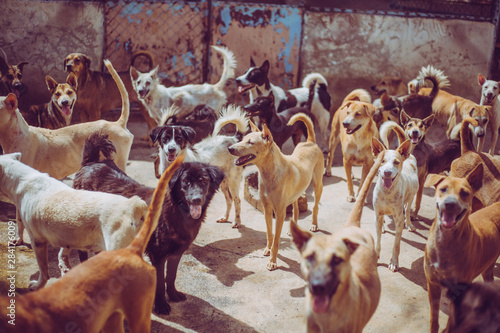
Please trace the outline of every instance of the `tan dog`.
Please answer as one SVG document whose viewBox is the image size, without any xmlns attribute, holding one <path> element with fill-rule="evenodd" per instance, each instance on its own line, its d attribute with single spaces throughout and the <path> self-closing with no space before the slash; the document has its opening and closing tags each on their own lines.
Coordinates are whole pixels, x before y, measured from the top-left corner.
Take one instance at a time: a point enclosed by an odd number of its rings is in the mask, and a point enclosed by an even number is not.
<svg viewBox="0 0 500 333">
<path fill-rule="evenodd" d="M 371 147 L 371 138 L 379 136 L 378 129 L 373 117 L 377 110 L 375 106 L 370 104 L 371 99 L 367 91 L 362 89 L 356 89 L 348 95 L 334 115 L 331 126 L 331 134 L 329 142 L 329 152 L 326 164 L 325 174 L 331 177 L 331 168 L 336 147 L 340 141 L 342 147 L 343 159 L 343 163 L 346 173 L 346 178 L 348 189 L 347 201 L 354 202 L 355 200 L 352 178 L 352 165 L 363 165 L 362 174 L 359 189 L 362 186 L 368 172 L 373 164 L 373 157 Z"/>
<path fill-rule="evenodd" d="M 270 131 L 264 123 L 262 132 L 251 122 L 252 132 L 248 134 L 239 142 L 229 147 L 229 152 L 233 155 L 240 157 L 235 161 L 236 165 L 243 166 L 253 163 L 259 168 L 259 192 L 263 205 L 266 224 L 267 245 L 264 251 L 265 256 L 272 255 L 267 266 L 268 270 L 273 270 L 277 268 L 277 255 L 281 233 L 286 214 L 286 207 L 293 203 L 293 219 L 291 223 L 297 223 L 299 210 L 297 200 L 313 180 L 315 202 L 313 209 L 311 231 L 318 231 L 317 219 L 320 200 L 323 188 L 322 178 L 324 159 L 322 151 L 315 142 L 314 128 L 311 119 L 304 114 L 299 113 L 291 118 L 288 123 L 289 127 L 297 121 L 302 121 L 307 127 L 308 137 L 306 142 L 300 142 L 295 148 L 292 155 L 284 155 L 274 141 Z M 273 211 L 276 217 L 276 227 L 274 237 L 272 233 Z"/>
<path fill-rule="evenodd" d="M 83 53 L 70 53 L 64 60 L 64 69 L 69 73 L 74 73 L 78 80 L 78 100 L 76 104 L 76 110 L 80 112 L 81 122 L 100 120 L 101 114 L 112 109 L 120 106 L 121 100 L 121 95 L 114 82 L 114 78 L 108 73 L 94 71 L 90 69 L 91 59 Z M 149 130 L 156 126 L 156 122 L 151 118 L 147 109 L 139 99 L 133 88 L 130 76 L 128 70 L 119 73 L 120 78 L 124 83 L 130 102 L 137 102 L 140 110 L 146 121 Z M 154 67 L 154 60 L 152 54 L 146 51 L 138 51 L 132 56 L 131 63 L 131 67 L 138 56 L 144 56 L 148 58 L 150 65 L 150 69 Z"/>
<path fill-rule="evenodd" d="M 26 295 L 13 297 L 0 296 L 0 331 L 11 333 L 40 332 L 46 333 L 61 332 L 124 332 L 123 320 L 127 320 L 129 331 L 133 333 L 151 332 L 151 313 L 155 294 L 156 276 L 155 268 L 145 262 L 142 257 L 151 236 L 157 225 L 170 178 L 181 163 L 183 158 L 178 158 L 165 172 L 159 182 L 143 225 L 132 243 L 126 248 L 113 251 L 104 251 L 72 269 L 63 277 L 51 285 Z M 14 317 L 10 310 L 14 299 Z"/>
<path fill-rule="evenodd" d="M 386 76 L 381 78 L 379 82 L 371 87 L 371 90 L 375 92 L 378 96 L 386 92 L 390 96 L 403 96 L 408 94 L 408 88 L 407 86 L 400 77 L 392 76 Z"/>
<path fill-rule="evenodd" d="M 380 300 L 381 285 L 377 269 L 377 255 L 375 251 L 373 238 L 369 232 L 360 228 L 360 223 L 363 207 L 368 191 L 385 155 L 385 151 L 380 153 L 369 173 L 347 222 L 344 228 L 332 235 L 314 235 L 300 228 L 295 223 L 290 224 L 293 240 L 302 257 L 301 267 L 302 273 L 308 284 L 306 291 L 307 332 L 342 332 L 357 333 L 361 332 L 374 313 Z"/>
<path fill-rule="evenodd" d="M 73 113 L 73 109 L 77 99 L 77 81 L 76 76 L 72 73 L 70 73 L 67 78 L 65 83 L 57 83 L 54 79 L 49 76 L 46 76 L 45 81 L 47 85 L 48 89 L 51 94 L 51 102 L 44 104 L 31 106 L 28 111 L 21 111 L 23 117 L 30 126 L 41 127 L 51 129 L 56 129 L 70 125 Z"/>
<path fill-rule="evenodd" d="M 57 179 L 61 179 L 79 170 L 82 152 L 85 140 L 91 134 L 97 131 L 107 134 L 117 148 L 116 164 L 123 170 L 125 170 L 133 139 L 133 135 L 126 127 L 129 116 L 129 100 L 123 83 L 109 61 L 105 60 L 105 64 L 115 80 L 122 97 L 122 112 L 120 118 L 115 122 L 100 120 L 94 122 L 77 124 L 54 130 L 29 126 L 24 119 L 17 108 L 17 100 L 14 94 L 10 94 L 6 97 L 0 97 L 0 144 L 6 153 L 17 152 L 22 152 L 21 161 L 26 164 Z"/>
<path fill-rule="evenodd" d="M 441 285 L 459 282 L 470 282 L 481 274 L 485 281 L 492 281 L 495 263 L 500 254 L 500 206 L 499 202 L 471 214 L 474 193 L 482 186 L 484 165 L 480 163 L 464 178 L 430 175 L 425 185 L 431 185 L 436 187 L 436 198 L 437 210 L 436 217 L 430 229 L 424 256 L 424 266 L 430 305 L 430 329 L 431 333 L 438 332 L 439 326 L 439 313 L 441 293 Z"/>
</svg>

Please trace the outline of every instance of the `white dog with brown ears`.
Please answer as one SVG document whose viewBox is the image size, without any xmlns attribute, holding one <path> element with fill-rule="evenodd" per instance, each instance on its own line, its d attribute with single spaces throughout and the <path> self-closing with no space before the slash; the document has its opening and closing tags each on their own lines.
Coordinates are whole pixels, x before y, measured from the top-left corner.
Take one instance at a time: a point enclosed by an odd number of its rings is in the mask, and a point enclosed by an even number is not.
<svg viewBox="0 0 500 333">
<path fill-rule="evenodd" d="M 489 151 L 489 155 L 494 155 L 500 127 L 500 98 L 499 94 L 500 88 L 500 82 L 492 80 L 487 80 L 482 74 L 478 74 L 478 82 L 481 87 L 481 96 L 480 105 L 492 106 L 488 124 L 488 128 L 492 131 L 491 136 L 491 145 Z M 482 151 L 482 148 L 477 150 Z"/>
</svg>

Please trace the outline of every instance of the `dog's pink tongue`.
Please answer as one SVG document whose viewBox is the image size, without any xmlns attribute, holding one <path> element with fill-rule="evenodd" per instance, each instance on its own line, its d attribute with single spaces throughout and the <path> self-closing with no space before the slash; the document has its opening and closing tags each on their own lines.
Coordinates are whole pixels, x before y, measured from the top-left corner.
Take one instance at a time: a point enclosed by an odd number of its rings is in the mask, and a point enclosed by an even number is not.
<svg viewBox="0 0 500 333">
<path fill-rule="evenodd" d="M 441 219 L 442 225 L 446 228 L 450 228 L 454 226 L 456 222 L 456 218 L 457 216 L 456 214 L 444 211 L 441 215 Z"/>
<path fill-rule="evenodd" d="M 313 311 L 317 313 L 324 313 L 328 310 L 329 302 L 330 298 L 328 296 L 322 295 L 323 296 L 314 295 L 313 298 Z"/>
<path fill-rule="evenodd" d="M 62 112 L 67 116 L 69 116 L 71 114 L 71 110 L 70 106 L 67 105 L 62 107 Z"/>
<path fill-rule="evenodd" d="M 385 189 L 389 189 L 392 186 L 393 180 L 392 178 L 383 178 L 383 185 Z"/>
<path fill-rule="evenodd" d="M 193 219 L 198 219 L 201 217 L 202 211 L 202 206 L 200 205 L 191 205 L 189 206 L 190 210 L 190 214 Z"/>
</svg>

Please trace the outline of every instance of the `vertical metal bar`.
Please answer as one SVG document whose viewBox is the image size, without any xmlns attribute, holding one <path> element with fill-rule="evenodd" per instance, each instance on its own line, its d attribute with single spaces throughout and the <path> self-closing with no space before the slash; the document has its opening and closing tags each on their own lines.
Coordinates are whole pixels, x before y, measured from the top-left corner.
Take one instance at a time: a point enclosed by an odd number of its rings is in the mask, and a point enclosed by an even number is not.
<svg viewBox="0 0 500 333">
<path fill-rule="evenodd" d="M 500 17 L 500 0 L 493 0 L 492 4 L 494 8 L 492 12 L 492 22 L 495 26 L 493 47 L 488 67 L 488 78 L 492 79 L 491 78 L 492 72 L 494 67 L 495 55 L 498 52 L 500 58 L 500 50 L 497 52 L 497 45 L 499 42 Z M 497 71 L 500 71 L 500 68 L 497 68 Z M 496 81 L 499 78 L 495 78 Z"/>
<path fill-rule="evenodd" d="M 105 2 L 101 2 L 99 6 L 102 8 L 103 16 L 103 42 L 102 40 L 103 45 L 101 57 L 101 59 L 99 59 L 101 66 L 101 72 L 104 71 L 104 65 L 103 60 L 105 56 L 107 53 L 107 47 L 106 43 L 107 37 L 107 15 L 106 6 L 107 6 Z"/>
<path fill-rule="evenodd" d="M 210 57 L 211 51 L 210 47 L 212 40 L 212 33 L 211 29 L 212 25 L 212 8 L 213 10 L 212 0 L 202 0 L 202 2 L 207 2 L 206 17 L 207 22 L 206 27 L 206 32 L 204 37 L 205 43 L 205 49 L 203 63 L 203 71 L 202 75 L 203 79 L 203 82 L 208 82 L 209 76 Z"/>
<path fill-rule="evenodd" d="M 302 7 L 301 24 L 301 31 L 299 45 L 298 66 L 296 85 L 296 87 L 300 87 L 301 86 L 302 76 L 302 67 L 303 69 L 302 62 L 302 50 L 304 35 L 305 18 L 306 12 L 307 10 L 305 6 Z"/>
</svg>

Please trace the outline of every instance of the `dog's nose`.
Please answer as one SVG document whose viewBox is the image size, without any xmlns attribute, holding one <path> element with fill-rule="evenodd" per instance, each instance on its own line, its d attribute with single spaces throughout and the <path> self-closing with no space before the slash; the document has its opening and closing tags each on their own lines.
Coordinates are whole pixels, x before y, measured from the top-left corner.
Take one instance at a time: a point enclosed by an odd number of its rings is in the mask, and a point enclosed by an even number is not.
<svg viewBox="0 0 500 333">
<path fill-rule="evenodd" d="M 66 106 L 70 103 L 69 102 L 68 100 L 64 100 L 60 103 L 64 106 Z"/>
<path fill-rule="evenodd" d="M 176 151 L 175 147 L 169 147 L 168 150 L 169 153 L 174 153 Z"/>
<path fill-rule="evenodd" d="M 71 65 L 67 65 L 66 67 L 67 71 L 71 71 L 72 67 Z"/>
<path fill-rule="evenodd" d="M 443 205 L 444 209 L 451 212 L 460 210 L 460 207 L 456 199 L 456 198 L 449 196 L 444 200 Z"/>
<path fill-rule="evenodd" d="M 238 78 L 235 79 L 236 83 L 238 83 L 238 84 L 242 81 Z"/>
<path fill-rule="evenodd" d="M 14 87 L 12 88 L 19 89 L 22 87 L 22 84 L 19 82 L 14 83 L 12 86 Z"/>
<path fill-rule="evenodd" d="M 196 205 L 201 205 L 202 203 L 202 198 L 200 197 L 194 197 L 193 199 L 192 197 L 191 204 Z"/>
<path fill-rule="evenodd" d="M 344 128 L 347 128 L 349 126 L 349 122 L 343 122 L 342 124 Z"/>
<path fill-rule="evenodd" d="M 388 178 L 389 177 L 393 174 L 392 173 L 391 171 L 387 171 L 387 170 L 383 172 L 384 176 Z"/>
<path fill-rule="evenodd" d="M 232 154 L 233 154 L 235 150 L 233 146 L 229 146 L 231 147 L 228 147 L 228 151 Z"/>
</svg>

